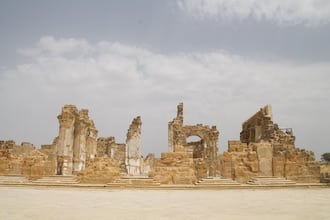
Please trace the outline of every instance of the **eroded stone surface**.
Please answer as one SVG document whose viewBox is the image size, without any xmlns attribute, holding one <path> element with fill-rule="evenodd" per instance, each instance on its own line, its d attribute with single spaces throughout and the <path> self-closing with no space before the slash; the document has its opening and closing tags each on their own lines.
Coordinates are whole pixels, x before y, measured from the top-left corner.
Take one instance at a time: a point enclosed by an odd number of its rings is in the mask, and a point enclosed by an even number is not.
<svg viewBox="0 0 330 220">
<path fill-rule="evenodd" d="M 224 152 L 221 158 L 221 165 L 222 175 L 228 178 L 232 178 L 240 182 L 245 182 L 255 176 L 275 176 L 282 177 L 299 182 L 319 182 L 320 174 L 320 169 L 319 164 L 315 159 L 313 152 L 300 149 L 295 146 L 295 138 L 291 129 L 280 129 L 278 125 L 273 122 L 272 109 L 270 105 L 267 105 L 243 123 L 240 135 L 240 141 L 228 141 L 228 152 Z"/>
<path fill-rule="evenodd" d="M 201 158 L 206 162 L 207 166 L 207 176 L 217 176 L 218 150 L 218 141 L 219 133 L 216 126 L 208 127 L 210 126 L 200 124 L 194 125 L 183 125 L 183 103 L 180 103 L 177 107 L 177 117 L 172 120 L 168 125 L 168 144 L 169 152 L 189 152 L 193 153 L 193 158 Z M 187 138 L 192 136 L 196 136 L 200 138 L 200 141 L 191 142 L 187 142 Z"/>
<path fill-rule="evenodd" d="M 150 172 L 150 177 L 153 177 L 157 181 L 163 184 L 191 184 L 195 183 L 197 179 L 195 173 L 194 165 L 193 156 L 191 152 L 167 152 L 162 154 L 160 159 L 156 159 L 154 171 Z"/>
<path fill-rule="evenodd" d="M 272 110 L 270 105 L 264 107 L 242 124 L 242 130 L 240 134 L 240 140 L 228 140 L 228 151 L 218 155 L 218 139 L 219 133 L 216 127 L 199 124 L 195 125 L 183 125 L 183 104 L 179 103 L 176 116 L 168 125 L 168 142 L 169 152 L 163 153 L 160 158 L 156 158 L 152 153 L 143 159 L 141 152 L 141 118 L 136 116 L 129 127 L 126 137 L 126 143 L 116 143 L 115 137 L 97 137 L 98 132 L 86 109 L 79 110 L 73 105 L 65 105 L 58 117 L 59 123 L 59 134 L 54 140 L 52 144 L 42 145 L 40 149 L 36 149 L 32 143 L 24 142 L 19 146 L 13 141 L 0 141 L 0 175 L 22 175 L 34 180 L 43 176 L 60 175 L 77 175 L 82 183 L 110 183 L 122 176 L 136 176 L 140 175 L 153 177 L 157 181 L 163 184 L 193 184 L 199 179 L 214 176 L 220 176 L 244 183 L 255 176 L 269 176 L 282 177 L 299 182 L 320 182 L 320 165 L 315 159 L 313 152 L 300 149 L 295 145 L 295 138 L 291 129 L 280 129 L 278 125 L 273 122 Z M 322 170 L 322 178 L 328 178 L 329 173 L 323 165 Z M 192 136 L 198 136 L 199 140 L 193 142 L 187 139 Z"/>
<path fill-rule="evenodd" d="M 128 130 L 126 137 L 126 158 L 125 162 L 127 171 L 127 174 L 133 176 L 140 175 L 143 173 L 141 169 L 142 169 L 142 158 L 140 150 L 141 148 L 141 127 L 142 123 L 139 115 L 138 117 L 134 118 Z"/>
<path fill-rule="evenodd" d="M 79 111 L 76 106 L 72 105 L 65 105 L 62 109 L 62 111 L 58 118 L 60 124 L 58 140 L 56 145 L 57 163 L 57 175 L 71 175 L 80 171 L 85 168 L 86 158 L 94 158 L 96 155 L 96 151 L 97 141 L 96 143 L 97 131 L 93 121 L 89 118 L 87 109 L 83 109 Z"/>
<path fill-rule="evenodd" d="M 100 183 L 104 184 L 112 182 L 120 177 L 120 165 L 118 162 L 114 161 L 110 158 L 106 157 L 95 157 L 97 158 L 92 158 L 87 160 L 86 167 L 84 170 L 80 171 L 77 175 L 77 177 L 81 183 Z"/>
</svg>

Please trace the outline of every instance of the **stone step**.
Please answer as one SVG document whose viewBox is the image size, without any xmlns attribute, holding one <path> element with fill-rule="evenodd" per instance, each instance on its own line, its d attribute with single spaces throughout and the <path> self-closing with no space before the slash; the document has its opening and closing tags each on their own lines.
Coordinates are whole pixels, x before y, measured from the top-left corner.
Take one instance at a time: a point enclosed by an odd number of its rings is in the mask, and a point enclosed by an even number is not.
<svg viewBox="0 0 330 220">
<path fill-rule="evenodd" d="M 130 177 L 132 176 L 125 176 L 118 179 L 116 180 L 112 183 L 108 183 L 109 186 L 158 186 L 161 184 L 152 178 L 140 176 Z"/>
<path fill-rule="evenodd" d="M 15 184 L 26 183 L 30 182 L 26 177 L 17 175 L 8 175 L 6 176 L 0 176 L 0 183 L 3 184 Z"/>
<path fill-rule="evenodd" d="M 33 182 L 33 183 L 40 184 L 75 184 L 79 183 L 75 176 L 45 176 L 47 177 L 43 177 L 34 181 Z"/>
<path fill-rule="evenodd" d="M 224 186 L 235 185 L 239 185 L 241 184 L 231 179 L 227 179 L 219 177 L 208 177 L 206 178 L 201 179 L 195 184 L 198 186 Z"/>
<path fill-rule="evenodd" d="M 247 182 L 247 184 L 254 185 L 293 185 L 297 183 L 291 180 L 288 180 L 282 177 L 267 177 L 263 176 L 259 177 L 260 176 L 252 178 Z"/>
</svg>

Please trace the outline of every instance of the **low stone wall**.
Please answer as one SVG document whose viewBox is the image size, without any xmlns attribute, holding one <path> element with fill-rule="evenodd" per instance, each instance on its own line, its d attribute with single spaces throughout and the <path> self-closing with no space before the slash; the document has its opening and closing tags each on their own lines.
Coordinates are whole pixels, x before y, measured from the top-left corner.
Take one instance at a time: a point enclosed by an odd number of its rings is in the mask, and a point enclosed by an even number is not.
<svg viewBox="0 0 330 220">
<path fill-rule="evenodd" d="M 78 173 L 77 177 L 81 183 L 96 183 L 103 184 L 110 183 L 119 178 L 120 178 L 120 167 L 119 163 L 116 162 L 107 157 L 98 157 L 91 159 L 87 160 L 86 168 Z"/>
<path fill-rule="evenodd" d="M 46 176 L 53 175 L 55 170 L 55 162 L 48 157 L 48 155 L 43 153 L 38 150 L 31 150 L 22 154 L 17 155 L 16 152 L 9 149 L 4 150 L 0 150 L 0 175 L 22 175 L 30 179 L 37 179 Z M 27 149 L 23 149 L 24 151 Z"/>
<path fill-rule="evenodd" d="M 194 167 L 193 154 L 189 152 L 167 152 L 162 154 L 160 159 L 156 159 L 155 166 L 154 170 L 149 173 L 149 176 L 154 178 L 154 179 L 162 184 L 194 184 L 197 180 Z"/>
</svg>

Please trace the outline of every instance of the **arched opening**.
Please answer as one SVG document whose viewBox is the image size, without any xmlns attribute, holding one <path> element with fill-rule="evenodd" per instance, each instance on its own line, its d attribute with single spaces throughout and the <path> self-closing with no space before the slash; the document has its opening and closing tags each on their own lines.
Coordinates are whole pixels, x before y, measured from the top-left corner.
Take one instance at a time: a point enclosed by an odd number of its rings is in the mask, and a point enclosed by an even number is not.
<svg viewBox="0 0 330 220">
<path fill-rule="evenodd" d="M 204 154 L 204 140 L 200 137 L 196 135 L 191 135 L 186 138 L 186 147 L 185 147 L 187 152 L 192 152 L 193 154 L 193 158 L 203 158 Z"/>
</svg>

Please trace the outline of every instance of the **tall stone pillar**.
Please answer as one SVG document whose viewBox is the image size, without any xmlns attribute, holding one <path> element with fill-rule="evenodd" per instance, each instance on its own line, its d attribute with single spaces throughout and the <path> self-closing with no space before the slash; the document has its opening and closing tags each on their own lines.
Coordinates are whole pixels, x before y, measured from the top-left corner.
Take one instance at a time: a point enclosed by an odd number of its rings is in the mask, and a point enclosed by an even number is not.
<svg viewBox="0 0 330 220">
<path fill-rule="evenodd" d="M 172 152 L 181 151 L 182 146 L 185 145 L 186 141 L 186 138 L 183 131 L 183 103 L 179 103 L 179 104 L 177 107 L 177 115 L 168 125 L 168 146 L 169 152 Z"/>
<path fill-rule="evenodd" d="M 141 126 L 142 124 L 140 116 L 139 116 L 135 118 L 131 124 L 127 133 L 126 144 L 126 157 L 125 162 L 128 175 L 134 176 L 139 175 L 141 175 L 141 169 L 142 165 L 140 149 L 141 147 Z"/>
<path fill-rule="evenodd" d="M 80 171 L 85 167 L 86 155 L 86 146 L 87 132 L 87 128 L 86 124 L 82 121 L 78 121 L 80 122 L 76 123 L 75 130 L 75 135 L 73 151 L 73 174 L 74 174 Z"/>
<path fill-rule="evenodd" d="M 96 157 L 97 153 L 97 136 L 98 132 L 95 127 L 94 123 L 91 119 L 91 124 L 88 129 L 87 134 L 87 158 L 91 159 L 95 157 Z"/>
<path fill-rule="evenodd" d="M 57 143 L 57 167 L 56 174 L 61 175 L 72 175 L 72 166 L 73 160 L 72 156 L 73 154 L 74 136 L 74 131 L 75 119 L 78 112 L 77 108 L 72 105 L 65 105 L 62 109 L 62 111 L 58 118 L 60 126 L 59 127 L 59 135 Z"/>
<path fill-rule="evenodd" d="M 57 147 L 56 152 L 57 156 L 56 171 L 55 173 L 59 175 L 70 175 L 75 174 L 85 168 L 86 160 L 88 158 L 94 158 L 96 154 L 97 136 L 97 131 L 93 122 L 89 118 L 87 109 L 83 109 L 78 112 L 78 109 L 73 105 L 65 105 L 62 109 L 62 111 L 58 118 L 60 125 L 59 136 L 57 139 Z"/>
</svg>

